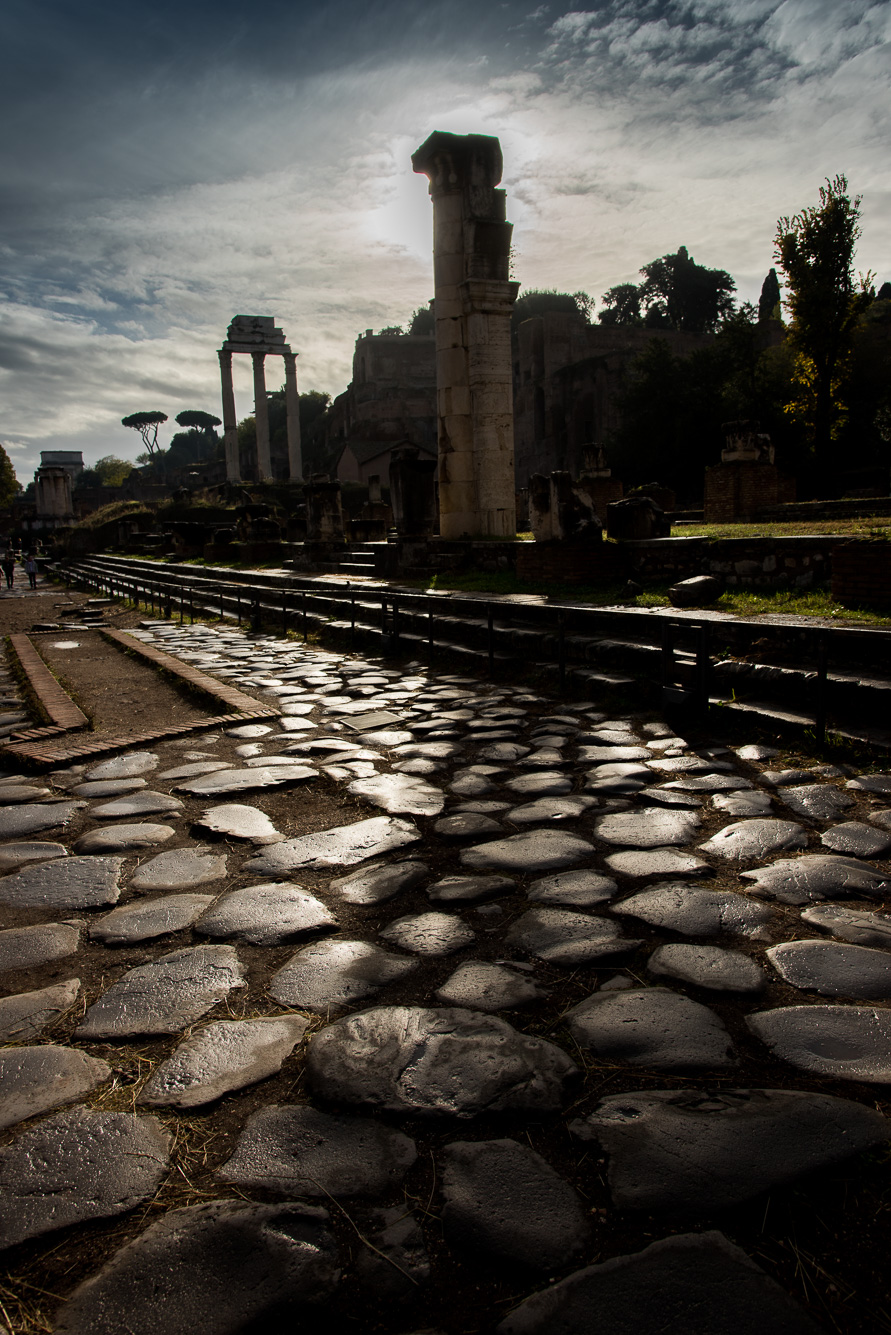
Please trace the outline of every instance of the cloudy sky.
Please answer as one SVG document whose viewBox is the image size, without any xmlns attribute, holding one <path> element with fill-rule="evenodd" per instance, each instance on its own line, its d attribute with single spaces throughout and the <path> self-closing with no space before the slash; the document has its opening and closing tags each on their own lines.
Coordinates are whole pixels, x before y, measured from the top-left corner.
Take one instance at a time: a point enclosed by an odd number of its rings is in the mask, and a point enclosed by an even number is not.
<svg viewBox="0 0 891 1335">
<path fill-rule="evenodd" d="M 365 328 L 401 324 L 432 295 L 431 214 L 425 179 L 411 174 L 409 155 L 433 129 L 496 134 L 502 139 L 517 278 L 527 287 L 583 288 L 598 298 L 612 284 L 635 280 L 641 264 L 685 244 L 698 262 L 731 271 L 742 299 L 755 299 L 770 264 L 776 219 L 815 201 L 822 179 L 842 171 L 863 199 L 863 233 L 856 264 L 891 279 L 891 185 L 889 181 L 891 0 L 599 0 L 585 8 L 526 0 L 263 0 L 6 0 L 0 26 L 4 63 L 0 201 L 0 438 L 27 483 L 43 449 L 82 449 L 88 462 L 110 452 L 133 459 L 140 441 L 119 422 L 130 411 L 199 408 L 220 414 L 217 350 L 233 313 L 275 314 L 296 351 L 301 388 L 341 392 L 349 378 L 354 339 Z M 249 358 L 235 359 L 238 415 L 252 411 Z M 278 363 L 269 362 L 268 382 L 277 388 Z"/>
</svg>

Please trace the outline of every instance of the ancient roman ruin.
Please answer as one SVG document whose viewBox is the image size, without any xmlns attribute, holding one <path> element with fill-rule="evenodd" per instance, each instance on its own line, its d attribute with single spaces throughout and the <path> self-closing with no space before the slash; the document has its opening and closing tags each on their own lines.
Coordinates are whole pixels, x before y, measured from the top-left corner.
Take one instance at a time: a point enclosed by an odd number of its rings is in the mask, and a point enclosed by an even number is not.
<svg viewBox="0 0 891 1335">
<path fill-rule="evenodd" d="M 221 374 L 224 434 L 227 481 L 240 482 L 241 476 L 232 368 L 232 354 L 247 354 L 252 358 L 256 428 L 256 461 L 259 481 L 270 480 L 273 475 L 270 449 L 265 368 L 266 356 L 282 356 L 284 363 L 287 410 L 288 474 L 292 480 L 301 480 L 303 475 L 296 365 L 296 355 L 285 341 L 282 329 L 276 326 L 274 317 L 236 315 L 228 328 L 227 337 L 218 353 Z"/>
</svg>

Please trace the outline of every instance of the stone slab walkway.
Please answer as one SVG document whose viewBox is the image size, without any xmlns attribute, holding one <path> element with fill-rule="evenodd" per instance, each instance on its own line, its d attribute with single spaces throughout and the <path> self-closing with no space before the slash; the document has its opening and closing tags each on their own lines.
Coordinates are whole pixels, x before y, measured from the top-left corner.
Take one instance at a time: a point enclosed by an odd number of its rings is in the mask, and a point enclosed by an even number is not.
<svg viewBox="0 0 891 1335">
<path fill-rule="evenodd" d="M 33 783 L 9 761 L 0 776 L 0 1043 L 2 1100 L 0 1244 L 11 1272 L 0 1296 L 14 1331 L 165 1335 L 286 1329 L 407 1332 L 751 1332 L 882 1331 L 887 1230 L 891 996 L 890 778 L 819 764 L 809 769 L 807 802 L 777 779 L 797 758 L 680 736 L 653 713 L 616 712 L 431 668 L 323 651 L 231 630 L 148 621 L 134 634 L 147 659 L 211 681 L 242 714 L 190 735 L 131 745 L 106 763 L 71 756 Z M 844 852 L 851 824 L 876 833 L 860 857 Z M 15 682 L 0 671 L 14 713 Z"/>
</svg>

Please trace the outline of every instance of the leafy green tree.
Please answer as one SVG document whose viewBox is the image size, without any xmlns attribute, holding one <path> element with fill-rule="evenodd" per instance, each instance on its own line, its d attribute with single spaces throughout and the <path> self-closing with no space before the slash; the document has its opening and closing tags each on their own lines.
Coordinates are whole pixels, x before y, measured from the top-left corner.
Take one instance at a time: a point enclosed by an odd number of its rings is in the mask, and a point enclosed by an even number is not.
<svg viewBox="0 0 891 1335">
<path fill-rule="evenodd" d="M 404 332 L 401 326 L 390 326 L 382 328 L 378 332 L 378 336 L 403 336 Z"/>
<path fill-rule="evenodd" d="M 641 326 L 643 322 L 640 287 L 632 283 L 623 283 L 610 288 L 602 297 L 603 306 L 598 317 L 600 324 L 610 326 Z"/>
<path fill-rule="evenodd" d="M 781 318 L 781 291 L 775 268 L 771 268 L 763 283 L 759 299 L 758 314 L 759 322 L 765 322 L 769 320 Z"/>
<path fill-rule="evenodd" d="M 138 431 L 142 439 L 150 458 L 154 458 L 160 451 L 157 440 L 159 426 L 168 420 L 167 415 L 162 412 L 138 412 L 121 419 L 124 426 Z"/>
<path fill-rule="evenodd" d="M 778 220 L 775 241 L 775 257 L 786 278 L 786 304 L 792 319 L 788 338 L 796 354 L 795 391 L 788 406 L 790 413 L 805 423 L 819 470 L 825 475 L 830 469 L 833 441 L 845 418 L 846 382 L 850 374 L 850 357 L 857 322 L 874 297 L 868 275 L 857 283 L 853 270 L 854 253 L 860 234 L 860 196 L 849 198 L 846 176 L 839 174 L 819 189 L 820 203 Z"/>
<path fill-rule="evenodd" d="M 75 483 L 75 489 L 104 486 L 115 487 L 120 486 L 133 469 L 134 465 L 130 461 L 126 461 L 111 455 L 99 459 L 91 468 L 83 470 L 78 476 Z"/>
<path fill-rule="evenodd" d="M 429 305 L 418 307 L 413 313 L 409 326 L 409 334 L 413 336 L 430 335 L 435 332 L 435 315 Z"/>
<path fill-rule="evenodd" d="M 641 268 L 644 280 L 639 289 L 641 300 L 646 310 L 646 323 L 651 327 L 665 327 L 680 331 L 697 333 L 714 332 L 720 321 L 730 315 L 734 306 L 735 282 L 728 272 L 697 265 L 682 245 L 676 253 L 664 255 Z"/>
<path fill-rule="evenodd" d="M 573 294 L 559 292 L 554 289 L 531 289 L 519 296 L 514 305 L 511 320 L 512 329 L 516 329 L 523 321 L 550 313 L 560 313 L 574 316 L 587 323 L 592 300 L 584 291 Z"/>
<path fill-rule="evenodd" d="M 14 497 L 21 490 L 11 461 L 4 448 L 0 445 L 0 507 L 6 508 Z"/>
</svg>

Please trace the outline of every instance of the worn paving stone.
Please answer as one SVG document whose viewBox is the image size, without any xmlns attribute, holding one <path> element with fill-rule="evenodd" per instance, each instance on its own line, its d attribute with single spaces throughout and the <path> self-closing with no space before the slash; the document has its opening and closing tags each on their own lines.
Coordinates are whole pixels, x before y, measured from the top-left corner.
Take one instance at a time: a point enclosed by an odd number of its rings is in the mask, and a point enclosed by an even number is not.
<svg viewBox="0 0 891 1335">
<path fill-rule="evenodd" d="M 610 793 L 634 793 L 652 783 L 654 778 L 654 772 L 649 768 L 637 762 L 619 762 L 599 765 L 585 773 L 584 786 L 587 791 Z"/>
<path fill-rule="evenodd" d="M 213 773 L 229 767 L 227 761 L 212 760 L 208 761 L 195 761 L 177 766 L 159 773 L 154 777 L 158 780 L 170 781 L 195 777 L 200 775 Z M 97 797 L 102 794 L 93 794 Z"/>
<path fill-rule="evenodd" d="M 270 724 L 244 724 L 225 729 L 225 735 L 242 740 L 255 740 L 269 735 L 274 730 Z"/>
<path fill-rule="evenodd" d="M 350 866 L 387 853 L 420 840 L 420 832 L 411 822 L 394 817 L 382 816 L 288 840 L 268 848 L 251 858 L 242 869 L 248 873 L 273 874 L 287 872 L 303 867 L 323 867 Z"/>
<path fill-rule="evenodd" d="M 229 768 L 180 782 L 176 786 L 178 791 L 201 797 L 281 787 L 288 784 L 318 779 L 318 771 L 310 766 L 297 764 L 265 764 L 254 767 Z"/>
<path fill-rule="evenodd" d="M 435 992 L 436 999 L 447 1006 L 457 1006 L 489 1012 L 516 1008 L 543 999 L 546 993 L 536 985 L 532 979 L 514 970 L 500 965 L 467 960 Z"/>
<path fill-rule="evenodd" d="M 467 813 L 456 813 L 438 820 L 433 827 L 433 833 L 438 837 L 451 843 L 505 833 L 504 827 L 496 821 L 484 815 Z"/>
<path fill-rule="evenodd" d="M 347 902 L 352 904 L 371 905 L 387 901 L 405 890 L 414 888 L 423 882 L 431 873 L 428 864 L 418 861 L 401 861 L 381 866 L 372 866 L 344 877 L 331 880 L 328 888 Z"/>
<path fill-rule="evenodd" d="M 467 1118 L 481 1113 L 557 1111 L 562 1104 L 568 1084 L 580 1075 L 575 1064 L 556 1044 L 520 1033 L 498 1017 L 457 1008 L 440 1009 L 400 1006 L 375 1009 L 338 1020 L 313 1037 L 306 1065 L 312 1089 L 323 1098 L 403 1113 L 446 1115 Z"/>
<path fill-rule="evenodd" d="M 302 935 L 337 929 L 337 919 L 325 905 L 301 886 L 286 882 L 271 882 L 252 886 L 225 893 L 194 925 L 199 934 L 218 938 L 233 937 L 251 944 L 269 946 L 282 944 Z"/>
<path fill-rule="evenodd" d="M 878 897 L 889 884 L 888 878 L 867 865 L 854 859 L 832 854 L 808 854 L 795 859 L 784 859 L 764 867 L 741 873 L 742 879 L 751 881 L 757 895 L 796 905 L 827 899 L 844 898 Z"/>
<path fill-rule="evenodd" d="M 821 1328 L 771 1279 L 719 1232 L 666 1237 L 634 1255 L 620 1256 L 578 1271 L 526 1300 L 497 1327 L 498 1335 L 617 1335 L 663 1335 L 669 1331 L 697 1335 L 820 1335 Z"/>
<path fill-rule="evenodd" d="M 44 787 L 37 787 L 32 784 L 22 783 L 1 783 L 0 788 L 0 806 L 13 805 L 29 802 L 37 802 L 51 796 L 51 789 Z"/>
<path fill-rule="evenodd" d="M 594 847 L 587 841 L 559 830 L 534 830 L 469 848 L 462 851 L 460 859 L 464 865 L 473 868 L 494 868 L 521 874 L 554 871 L 569 867 L 594 854 Z"/>
<path fill-rule="evenodd" d="M 814 820 L 835 820 L 840 812 L 852 806 L 855 800 L 852 796 L 831 784 L 806 784 L 802 786 L 786 786 L 781 788 L 777 797 L 795 813 L 803 817 Z"/>
<path fill-rule="evenodd" d="M 196 823 L 199 828 L 228 837 L 248 841 L 260 846 L 280 842 L 286 837 L 278 832 L 270 818 L 255 807 L 243 804 L 230 803 L 217 805 L 204 811 Z"/>
<path fill-rule="evenodd" d="M 516 889 L 516 882 L 509 878 L 496 875 L 471 877 L 457 876 L 446 877 L 429 886 L 426 893 L 432 903 L 477 902 L 493 899 L 512 892 Z"/>
<path fill-rule="evenodd" d="M 0 903 L 20 908 L 82 909 L 116 903 L 120 893 L 118 881 L 123 863 L 122 857 L 71 857 L 66 859 L 26 866 L 21 870 L 0 879 Z"/>
<path fill-rule="evenodd" d="M 424 1237 L 416 1217 L 400 1206 L 371 1211 L 372 1227 L 369 1235 L 374 1251 L 366 1247 L 356 1259 L 356 1272 L 360 1283 L 374 1293 L 377 1299 L 392 1302 L 408 1299 L 414 1289 L 422 1286 L 430 1279 L 432 1268 L 424 1243 Z"/>
<path fill-rule="evenodd" d="M 227 858 L 225 854 L 215 854 L 207 846 L 199 846 L 177 849 L 161 853 L 141 864 L 130 880 L 130 888 L 141 893 L 153 891 L 186 889 L 223 878 L 227 871 Z"/>
<path fill-rule="evenodd" d="M 773 810 L 773 802 L 769 794 L 759 790 L 754 789 L 735 792 L 717 793 L 712 796 L 711 803 L 718 810 L 725 812 L 729 815 L 748 817 L 757 817 L 768 816 Z"/>
<path fill-rule="evenodd" d="M 746 1017 L 746 1023 L 755 1035 L 770 1048 L 775 1056 L 809 1073 L 872 1083 L 891 1084 L 891 1010 L 845 1005 L 806 1005 L 781 1008 L 754 1013 Z"/>
<path fill-rule="evenodd" d="M 59 1113 L 28 1129 L 0 1151 L 0 1243 L 2 1249 L 70 1225 L 124 1213 L 153 1196 L 168 1168 L 169 1134 L 154 1117 L 135 1117 L 130 1113 L 98 1112 L 79 1108 Z"/>
<path fill-rule="evenodd" d="M 827 1168 L 891 1139 L 891 1123 L 875 1110 L 847 1100 L 818 1093 L 769 1089 L 706 1091 L 686 1089 L 637 1091 L 605 1098 L 591 1115 L 569 1126 L 578 1138 L 597 1141 L 609 1156 L 608 1181 L 613 1203 L 620 1208 L 700 1216 L 741 1203 L 808 1173 Z"/>
<path fill-rule="evenodd" d="M 833 826 L 822 835 L 821 843 L 834 852 L 861 858 L 880 858 L 891 852 L 891 834 L 885 834 L 868 825 L 859 822 L 851 821 Z"/>
<path fill-rule="evenodd" d="M 379 933 L 382 938 L 414 954 L 437 957 L 452 954 L 470 944 L 475 938 L 475 933 L 456 915 L 433 912 L 405 915 L 395 920 Z"/>
<path fill-rule="evenodd" d="M 372 1119 L 329 1114 L 311 1107 L 271 1105 L 250 1115 L 232 1156 L 219 1171 L 219 1177 L 243 1188 L 257 1188 L 288 1196 L 378 1196 L 398 1185 L 418 1156 L 414 1142 L 407 1136 Z"/>
<path fill-rule="evenodd" d="M 700 1068 L 721 1068 L 733 1064 L 730 1037 L 718 1016 L 708 1008 L 668 989 L 654 988 L 595 993 L 569 1012 L 568 1028 L 580 1046 L 591 1050 L 599 1056 L 657 1070 L 680 1070 Z"/>
<path fill-rule="evenodd" d="M 268 988 L 270 994 L 280 1005 L 293 1006 L 326 1014 L 332 1010 L 372 996 L 389 983 L 402 979 L 419 967 L 420 960 L 391 954 L 373 943 L 353 940 L 329 940 L 311 944 L 294 955 L 271 979 Z"/>
<path fill-rule="evenodd" d="M 609 854 L 605 859 L 605 863 L 612 871 L 628 877 L 710 875 L 712 870 L 708 863 L 690 854 L 680 853 L 672 848 L 659 848 L 650 850 L 630 850 Z"/>
<path fill-rule="evenodd" d="M 673 780 L 664 786 L 675 791 L 694 793 L 711 793 L 723 791 L 738 791 L 753 787 L 751 782 L 737 775 L 721 774 L 715 774 L 693 775 L 683 779 Z"/>
<path fill-rule="evenodd" d="M 80 990 L 80 980 L 75 978 L 46 988 L 0 998 L 0 1043 L 26 1043 L 39 1036 L 75 1004 Z"/>
<path fill-rule="evenodd" d="M 107 1063 L 78 1050 L 53 1044 L 44 1044 L 39 1046 L 20 1046 L 0 1053 L 0 1130 L 86 1097 L 109 1079 L 113 1071 Z"/>
<path fill-rule="evenodd" d="M 576 758 L 578 762 L 590 764 L 635 761 L 647 761 L 652 759 L 652 753 L 647 747 L 633 745 L 581 745 L 576 748 Z"/>
<path fill-rule="evenodd" d="M 588 796 L 577 795 L 562 797 L 547 797 L 509 809 L 506 819 L 511 823 L 518 825 L 538 825 L 553 822 L 578 819 L 597 801 Z"/>
<path fill-rule="evenodd" d="M 787 768 L 779 770 L 764 770 L 760 776 L 762 781 L 776 787 L 793 787 L 797 785 L 805 785 L 811 783 L 816 778 L 814 771 L 797 768 Z"/>
<path fill-rule="evenodd" d="M 445 796 L 442 790 L 426 782 L 420 776 L 390 773 L 369 778 L 357 779 L 348 785 L 348 791 L 382 809 L 397 814 L 432 816 L 438 815 L 445 803 Z"/>
<path fill-rule="evenodd" d="M 420 776 L 443 772 L 447 767 L 446 762 L 422 758 L 415 758 L 401 761 L 392 765 L 392 770 L 397 773 Z M 357 777 L 369 777 L 365 775 L 357 775 Z"/>
<path fill-rule="evenodd" d="M 452 792 L 461 797 L 472 797 L 483 796 L 495 790 L 495 785 L 487 778 L 482 775 L 474 774 L 464 774 L 454 779 L 449 787 Z"/>
<path fill-rule="evenodd" d="M 19 839 L 48 830 L 67 826 L 76 813 L 88 806 L 86 801 L 74 802 L 45 802 L 20 804 L 12 808 L 0 809 L 0 839 L 7 840 Z"/>
<path fill-rule="evenodd" d="M 0 846 L 0 874 L 11 871 L 28 862 L 47 861 L 68 856 L 68 851 L 63 844 L 51 842 L 27 841 L 28 842 L 10 843 Z"/>
<path fill-rule="evenodd" d="M 880 913 L 848 909 L 833 905 L 817 905 L 804 910 L 801 915 L 803 921 L 827 931 L 833 936 L 858 945 L 882 948 L 891 950 L 891 916 Z"/>
<path fill-rule="evenodd" d="M 215 1005 L 226 999 L 230 991 L 246 985 L 235 950 L 229 946 L 203 945 L 176 951 L 128 971 L 90 1007 L 76 1032 L 79 1038 L 119 1038 L 133 1035 L 174 1033 L 199 1019 Z"/>
<path fill-rule="evenodd" d="M 47 923 L 21 928 L 6 929 L 0 932 L 0 973 L 36 967 L 53 960 L 67 957 L 78 951 L 80 936 L 79 928 L 67 924 Z"/>
<path fill-rule="evenodd" d="M 847 781 L 846 786 L 847 788 L 884 796 L 891 794 L 891 774 L 880 774 L 862 775 Z"/>
<path fill-rule="evenodd" d="M 638 790 L 636 794 L 637 798 L 648 803 L 671 808 L 701 809 L 703 800 L 694 794 L 679 792 L 665 788 L 653 787 L 645 787 Z"/>
<path fill-rule="evenodd" d="M 525 797 L 535 797 L 558 796 L 570 793 L 572 789 L 572 779 L 559 772 L 544 771 L 512 778 L 503 785 L 511 791 Z"/>
<path fill-rule="evenodd" d="M 340 1272 L 337 1247 L 326 1225 L 328 1217 L 324 1210 L 293 1201 L 278 1205 L 256 1205 L 233 1200 L 220 1200 L 168 1212 L 110 1258 L 104 1267 L 80 1286 L 62 1306 L 55 1327 L 57 1335 L 163 1335 L 230 1335 L 269 1326 L 271 1312 L 304 1312 L 336 1295 Z"/>
<path fill-rule="evenodd" d="M 481 761 L 512 763 L 529 754 L 531 748 L 514 742 L 504 741 L 493 743 L 478 750 L 477 759 Z"/>
<path fill-rule="evenodd" d="M 701 851 L 733 861 L 746 861 L 764 858 L 775 853 L 805 847 L 808 840 L 804 829 L 796 823 L 782 820 L 757 818 L 733 823 L 723 828 L 699 847 Z"/>
<path fill-rule="evenodd" d="M 760 744 L 749 744 L 735 750 L 740 759 L 747 761 L 762 761 L 771 759 L 778 755 L 779 751 L 775 748 Z"/>
<path fill-rule="evenodd" d="M 120 906 L 92 923 L 89 932 L 90 937 L 111 946 L 133 944 L 183 930 L 191 925 L 214 901 L 214 895 L 190 894 L 177 894 Z"/>
<path fill-rule="evenodd" d="M 767 926 L 776 918 L 775 911 L 740 894 L 704 889 L 682 883 L 668 883 L 638 892 L 612 907 L 613 912 L 638 918 L 652 926 L 695 937 L 715 937 L 725 934 L 746 936 L 756 939 L 765 939 Z"/>
<path fill-rule="evenodd" d="M 701 817 L 696 813 L 680 811 L 650 809 L 607 814 L 595 821 L 594 834 L 601 841 L 627 847 L 654 848 L 687 843 L 695 837 L 701 827 Z"/>
<path fill-rule="evenodd" d="M 91 831 L 79 838 L 73 845 L 74 852 L 78 854 L 122 853 L 166 842 L 177 833 L 172 826 L 147 822 L 139 822 L 108 826 Z"/>
<path fill-rule="evenodd" d="M 459 1248 L 468 1249 L 541 1270 L 560 1268 L 586 1247 L 591 1233 L 579 1196 L 538 1153 L 512 1139 L 450 1143 L 443 1151 L 444 1168 L 442 1190 L 444 1202 L 441 1217 L 447 1239 Z"/>
<path fill-rule="evenodd" d="M 90 814 L 94 818 L 104 820 L 124 820 L 129 818 L 162 813 L 177 813 L 183 810 L 183 803 L 177 798 L 145 788 L 136 793 L 93 808 Z"/>
<path fill-rule="evenodd" d="M 709 990 L 730 992 L 748 995 L 757 994 L 764 990 L 767 980 L 765 973 L 754 961 L 740 952 L 707 945 L 672 943 L 658 947 L 648 959 L 647 970 L 652 977 L 678 981 Z"/>
<path fill-rule="evenodd" d="M 617 883 L 599 872 L 582 869 L 558 873 L 538 879 L 529 886 L 527 897 L 532 902 L 581 908 L 589 907 L 610 900 L 617 892 Z"/>
<path fill-rule="evenodd" d="M 69 789 L 74 797 L 91 799 L 116 797 L 143 789 L 147 787 L 147 781 L 142 778 L 133 778 L 79 783 Z"/>
<path fill-rule="evenodd" d="M 213 1101 L 232 1091 L 246 1087 L 277 1073 L 305 1034 L 308 1022 L 299 1015 L 246 1020 L 213 1022 L 189 1036 L 153 1073 L 139 1095 L 138 1103 L 146 1106 L 198 1107 Z"/>
<path fill-rule="evenodd" d="M 84 775 L 84 781 L 91 782 L 139 777 L 157 768 L 160 762 L 158 755 L 152 752 L 133 751 L 99 763 L 86 771 Z"/>
<path fill-rule="evenodd" d="M 613 921 L 561 908 L 543 907 L 528 910 L 509 929 L 505 938 L 506 942 L 550 963 L 567 966 L 587 963 L 635 949 L 642 942 L 623 936 L 620 928 Z"/>
<path fill-rule="evenodd" d="M 823 995 L 852 997 L 858 999 L 881 1000 L 891 997 L 891 955 L 885 950 L 821 940 L 798 940 L 780 944 L 767 950 L 767 955 L 775 969 L 786 982 L 801 990 L 813 990 Z"/>
</svg>

